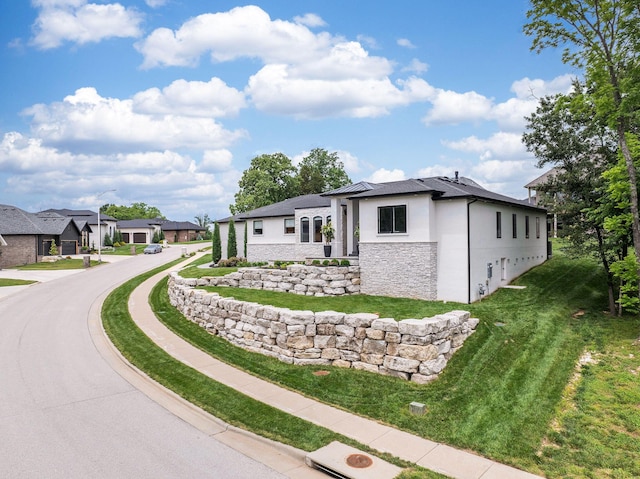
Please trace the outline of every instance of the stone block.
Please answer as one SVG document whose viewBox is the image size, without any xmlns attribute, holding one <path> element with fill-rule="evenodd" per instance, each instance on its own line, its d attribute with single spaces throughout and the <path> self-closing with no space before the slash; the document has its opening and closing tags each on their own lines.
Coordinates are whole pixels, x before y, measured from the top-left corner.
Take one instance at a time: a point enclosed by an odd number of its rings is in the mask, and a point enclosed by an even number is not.
<svg viewBox="0 0 640 479">
<path fill-rule="evenodd" d="M 314 344 L 313 339 L 305 336 L 295 336 L 293 337 L 288 337 L 286 341 L 286 347 L 292 349 L 304 350 L 309 348 L 313 348 Z"/>
<path fill-rule="evenodd" d="M 360 360 L 360 353 L 353 351 L 344 350 L 340 350 L 340 359 L 351 362 L 358 361 Z"/>
<path fill-rule="evenodd" d="M 340 358 L 340 352 L 338 349 L 334 348 L 327 348 L 322 350 L 321 355 L 322 358 L 330 360 L 339 360 Z"/>
<path fill-rule="evenodd" d="M 426 384 L 438 378 L 438 376 L 436 375 L 424 375 L 416 373 L 415 373 L 411 375 L 411 381 L 418 384 Z"/>
<path fill-rule="evenodd" d="M 383 364 L 386 369 L 389 370 L 404 372 L 409 373 L 413 373 L 417 372 L 420 365 L 420 360 L 411 359 L 395 356 L 386 356 Z"/>
<path fill-rule="evenodd" d="M 378 315 L 370 313 L 356 313 L 346 315 L 344 322 L 346 324 L 353 327 L 362 327 L 366 328 L 371 327 L 373 321 L 378 319 Z"/>
<path fill-rule="evenodd" d="M 385 355 L 383 354 L 370 354 L 362 352 L 360 356 L 361 361 L 367 363 L 374 365 L 382 365 L 384 362 Z"/>
<path fill-rule="evenodd" d="M 382 330 L 386 332 L 398 332 L 398 323 L 395 319 L 391 318 L 380 318 L 372 321 L 370 326 L 374 329 Z"/>
<path fill-rule="evenodd" d="M 417 360 L 420 362 L 430 360 L 438 357 L 438 348 L 432 344 L 424 346 L 414 345 L 400 344 L 398 348 L 398 356 L 408 359 Z"/>
<path fill-rule="evenodd" d="M 317 324 L 316 327 L 316 334 L 321 335 L 335 335 L 335 324 Z"/>
<path fill-rule="evenodd" d="M 387 343 L 400 343 L 402 337 L 400 333 L 395 332 L 386 332 L 384 338 Z"/>
<path fill-rule="evenodd" d="M 447 360 L 442 356 L 438 356 L 437 358 L 429 360 L 424 362 L 420 365 L 419 370 L 420 374 L 427 376 L 436 375 L 443 371 L 447 364 Z"/>
<path fill-rule="evenodd" d="M 366 337 L 373 340 L 383 340 L 385 337 L 385 331 L 377 329 L 371 328 L 366 328 L 365 333 L 366 331 Z"/>
<path fill-rule="evenodd" d="M 352 363 L 351 361 L 344 360 L 340 359 L 336 359 L 331 363 L 333 366 L 345 368 L 350 368 Z"/>
<path fill-rule="evenodd" d="M 362 352 L 370 354 L 382 355 L 386 354 L 387 344 L 384 340 L 380 340 L 364 339 L 363 343 Z"/>
<path fill-rule="evenodd" d="M 314 347 L 322 349 L 331 348 L 335 348 L 336 343 L 336 339 L 334 336 L 324 335 L 316 335 L 314 338 Z"/>
<path fill-rule="evenodd" d="M 425 336 L 429 334 L 428 323 L 423 319 L 405 319 L 398 322 L 398 330 L 401 334 L 405 335 L 420 336 Z"/>
<path fill-rule="evenodd" d="M 333 311 L 325 311 L 321 312 L 317 312 L 315 315 L 316 324 L 331 324 L 335 325 L 340 324 L 344 322 L 345 314 L 346 313 L 342 313 Z"/>
<path fill-rule="evenodd" d="M 354 337 L 355 333 L 355 328 L 353 327 L 342 324 L 338 324 L 337 326 L 336 324 L 336 334 L 340 336 L 353 337 Z"/>
</svg>

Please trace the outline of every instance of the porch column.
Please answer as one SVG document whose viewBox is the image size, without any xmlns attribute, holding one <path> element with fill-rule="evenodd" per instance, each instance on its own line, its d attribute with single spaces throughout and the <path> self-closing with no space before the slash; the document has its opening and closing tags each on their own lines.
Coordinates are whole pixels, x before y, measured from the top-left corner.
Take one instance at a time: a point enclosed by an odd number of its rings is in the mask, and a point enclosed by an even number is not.
<svg viewBox="0 0 640 479">
<path fill-rule="evenodd" d="M 332 242 L 332 248 L 331 257 L 338 257 L 342 256 L 343 250 L 343 228 L 344 230 L 343 222 L 344 220 L 342 211 L 340 198 L 332 197 L 331 200 L 331 222 L 335 232 L 334 238 Z"/>
</svg>

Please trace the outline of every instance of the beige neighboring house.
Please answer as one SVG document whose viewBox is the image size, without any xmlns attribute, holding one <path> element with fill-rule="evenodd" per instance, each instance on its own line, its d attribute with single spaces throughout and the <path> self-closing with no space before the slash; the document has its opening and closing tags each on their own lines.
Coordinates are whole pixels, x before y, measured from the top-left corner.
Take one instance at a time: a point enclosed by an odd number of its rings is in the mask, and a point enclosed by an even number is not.
<svg viewBox="0 0 640 479">
<path fill-rule="evenodd" d="M 562 171 L 561 169 L 554 167 L 528 183 L 525 187 L 528 191 L 528 200 L 529 204 L 546 208 L 549 210 L 549 220 L 548 224 L 550 229 L 549 233 L 553 238 L 557 238 L 559 225 L 558 220 L 558 214 L 556 210 L 556 201 L 558 193 L 553 194 L 552 198 L 553 204 L 549 205 L 539 205 L 539 200 L 540 198 L 537 192 L 538 188 L 550 181 Z"/>
</svg>

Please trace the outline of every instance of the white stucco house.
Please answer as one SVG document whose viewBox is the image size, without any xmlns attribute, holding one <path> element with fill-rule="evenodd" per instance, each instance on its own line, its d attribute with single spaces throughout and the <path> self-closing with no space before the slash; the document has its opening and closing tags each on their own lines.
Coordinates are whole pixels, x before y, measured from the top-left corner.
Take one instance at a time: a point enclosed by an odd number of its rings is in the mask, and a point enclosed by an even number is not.
<svg viewBox="0 0 640 479">
<path fill-rule="evenodd" d="M 245 222 L 247 226 L 247 257 L 248 261 L 295 260 L 323 257 L 323 239 L 319 233 L 320 226 L 330 221 L 336 230 L 331 256 L 356 259 L 360 267 L 361 293 L 471 303 L 506 285 L 529 269 L 544 262 L 547 257 L 546 211 L 528 203 L 488 191 L 469 179 L 457 175 L 453 178 L 435 177 L 380 183 L 360 182 L 318 195 L 307 195 L 287 200 L 219 221 L 225 255 L 229 220 L 233 218 L 236 226 L 239 256 L 243 251 Z"/>
</svg>

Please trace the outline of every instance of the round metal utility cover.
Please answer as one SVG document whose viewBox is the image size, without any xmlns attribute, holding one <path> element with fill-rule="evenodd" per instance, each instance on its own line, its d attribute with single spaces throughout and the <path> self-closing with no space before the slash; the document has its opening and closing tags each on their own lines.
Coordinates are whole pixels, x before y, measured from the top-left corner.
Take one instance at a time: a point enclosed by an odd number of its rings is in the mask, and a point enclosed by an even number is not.
<svg viewBox="0 0 640 479">
<path fill-rule="evenodd" d="M 372 459 L 366 455 L 360 454 L 353 454 L 348 456 L 346 460 L 347 464 L 351 467 L 358 468 L 366 468 L 372 465 L 373 463 Z"/>
</svg>

